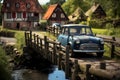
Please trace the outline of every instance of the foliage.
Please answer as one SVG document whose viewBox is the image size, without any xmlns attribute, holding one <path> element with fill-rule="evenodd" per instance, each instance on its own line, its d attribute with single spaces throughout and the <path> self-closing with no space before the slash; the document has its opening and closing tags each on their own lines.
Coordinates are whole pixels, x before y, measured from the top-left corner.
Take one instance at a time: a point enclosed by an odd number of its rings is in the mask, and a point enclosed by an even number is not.
<svg viewBox="0 0 120 80">
<path fill-rule="evenodd" d="M 15 33 L 11 31 L 9 31 L 6 29 L 0 31 L 0 36 L 9 37 L 14 37 Z"/>
<path fill-rule="evenodd" d="M 102 21 L 98 20 L 93 20 L 89 21 L 89 26 L 96 28 L 103 28 L 102 23 Z"/>
<path fill-rule="evenodd" d="M 69 15 L 73 13 L 74 11 L 75 10 L 79 7 L 84 10 L 84 11 L 88 9 L 88 5 L 90 5 L 88 3 L 82 0 L 67 0 L 62 6 L 66 14 Z"/>
<path fill-rule="evenodd" d="M 57 3 L 62 4 L 66 1 L 64 0 L 50 0 L 50 4 L 56 4 Z"/>
<path fill-rule="evenodd" d="M 11 80 L 11 78 L 8 66 L 9 66 L 8 63 L 7 58 L 5 54 L 5 52 L 0 45 L 0 80 Z"/>
<path fill-rule="evenodd" d="M 22 49 L 25 44 L 25 42 L 24 31 L 13 31 L 17 34 L 15 34 L 15 38 L 17 39 L 17 44 L 14 46 L 18 49 L 18 51 L 19 49 L 22 54 Z"/>
<path fill-rule="evenodd" d="M 64 10 L 67 14 L 68 15 L 69 15 L 74 12 L 75 9 L 76 11 L 77 7 L 81 7 L 81 10 L 82 8 L 85 13 L 90 7 L 91 9 L 91 7 L 94 3 L 98 3 L 102 6 L 103 10 L 105 10 L 106 13 L 108 17 L 115 18 L 120 17 L 120 9 L 119 11 L 120 7 L 119 3 L 120 5 L 120 0 L 108 0 L 110 1 L 106 0 L 102 1 L 104 0 L 67 0 L 62 6 Z"/>
<path fill-rule="evenodd" d="M 38 27 L 39 30 L 41 30 L 45 31 L 46 29 L 47 24 L 48 26 L 48 22 L 46 20 L 42 20 L 40 23 L 40 25 Z"/>
<path fill-rule="evenodd" d="M 114 25 L 110 23 L 106 24 L 106 29 L 107 29 L 106 33 L 108 34 L 105 35 L 108 35 L 120 37 L 120 33 L 119 35 L 120 31 L 120 28 L 114 28 Z"/>
</svg>

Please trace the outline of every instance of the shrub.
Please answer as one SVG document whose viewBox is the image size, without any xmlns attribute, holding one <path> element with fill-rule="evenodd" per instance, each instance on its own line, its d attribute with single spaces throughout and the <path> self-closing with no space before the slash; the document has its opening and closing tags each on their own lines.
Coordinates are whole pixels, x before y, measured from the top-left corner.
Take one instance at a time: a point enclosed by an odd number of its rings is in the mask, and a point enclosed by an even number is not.
<svg viewBox="0 0 120 80">
<path fill-rule="evenodd" d="M 15 32 L 8 31 L 6 30 L 2 30 L 4 31 L 0 31 L 0 36 L 9 37 L 14 37 L 15 36 Z"/>
<path fill-rule="evenodd" d="M 1 51 L 0 56 L 0 80 L 11 80 L 11 78 L 8 66 L 9 66 L 8 63 L 7 58 L 5 54 L 5 52 L 0 45 L 0 53 Z"/>
<path fill-rule="evenodd" d="M 37 24 L 37 29 L 40 30 L 46 31 L 44 30 L 46 30 L 47 22 L 45 21 L 43 22 L 41 22 L 38 26 Z"/>
</svg>

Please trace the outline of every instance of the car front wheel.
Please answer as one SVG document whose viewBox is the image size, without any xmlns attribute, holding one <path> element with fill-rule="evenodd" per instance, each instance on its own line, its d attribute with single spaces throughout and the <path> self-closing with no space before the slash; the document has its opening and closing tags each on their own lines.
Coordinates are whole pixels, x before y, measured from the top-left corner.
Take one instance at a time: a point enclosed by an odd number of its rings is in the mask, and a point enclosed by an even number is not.
<svg viewBox="0 0 120 80">
<path fill-rule="evenodd" d="M 103 54 L 103 52 L 99 52 L 95 54 L 97 54 L 97 57 L 102 58 Z"/>
</svg>

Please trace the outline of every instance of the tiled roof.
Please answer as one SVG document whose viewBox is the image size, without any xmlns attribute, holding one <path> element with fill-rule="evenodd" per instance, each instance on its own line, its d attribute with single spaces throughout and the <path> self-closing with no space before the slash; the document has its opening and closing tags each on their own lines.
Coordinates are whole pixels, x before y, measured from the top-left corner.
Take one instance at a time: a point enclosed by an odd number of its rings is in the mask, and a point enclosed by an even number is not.
<svg viewBox="0 0 120 80">
<path fill-rule="evenodd" d="M 84 19 L 85 21 L 86 17 L 86 16 L 83 10 L 79 7 L 74 11 L 76 12 L 73 12 L 69 17 L 70 22 L 71 21 L 82 20 Z"/>
<path fill-rule="evenodd" d="M 95 11 L 100 5 L 101 4 L 96 4 L 92 6 L 85 14 L 86 16 L 90 16 L 94 11 L 95 13 Z"/>
<path fill-rule="evenodd" d="M 39 0 L 4 0 L 3 5 L 1 11 L 2 12 L 39 12 L 37 13 L 42 12 L 43 12 L 43 10 L 38 1 Z M 16 3 L 19 3 L 20 6 L 18 8 L 16 7 Z M 28 9 L 27 4 L 30 4 L 30 6 Z M 8 4 L 11 6 L 7 7 L 7 5 Z"/>
<path fill-rule="evenodd" d="M 55 5 L 50 5 L 43 18 L 44 19 L 48 20 L 54 11 L 55 9 L 58 5 L 59 4 L 53 4 Z"/>
</svg>

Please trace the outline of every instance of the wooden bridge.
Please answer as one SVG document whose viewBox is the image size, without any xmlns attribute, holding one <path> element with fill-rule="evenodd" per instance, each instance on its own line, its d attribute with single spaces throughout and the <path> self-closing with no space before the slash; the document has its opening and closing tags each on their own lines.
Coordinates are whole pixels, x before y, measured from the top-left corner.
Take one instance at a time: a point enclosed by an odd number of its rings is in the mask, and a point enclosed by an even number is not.
<svg viewBox="0 0 120 80">
<path fill-rule="evenodd" d="M 65 71 L 65 75 L 67 79 L 72 80 L 120 80 L 120 63 L 113 60 L 109 60 L 102 58 L 71 58 L 69 55 L 69 47 L 67 46 L 65 47 L 61 46 L 61 44 L 55 41 L 50 40 L 48 37 L 44 36 L 44 38 L 41 38 L 39 35 L 35 34 L 34 34 L 30 31 L 26 32 L 25 31 L 25 36 L 26 46 L 31 48 L 42 56 L 46 59 L 50 61 L 55 65 L 58 65 L 58 68 L 63 70 Z M 106 44 L 110 43 L 111 49 L 111 57 L 114 57 L 114 54 L 115 56 L 117 51 L 116 51 L 115 47 L 120 47 L 120 44 L 118 44 L 114 41 L 109 39 L 107 40 L 106 38 Z"/>
</svg>

